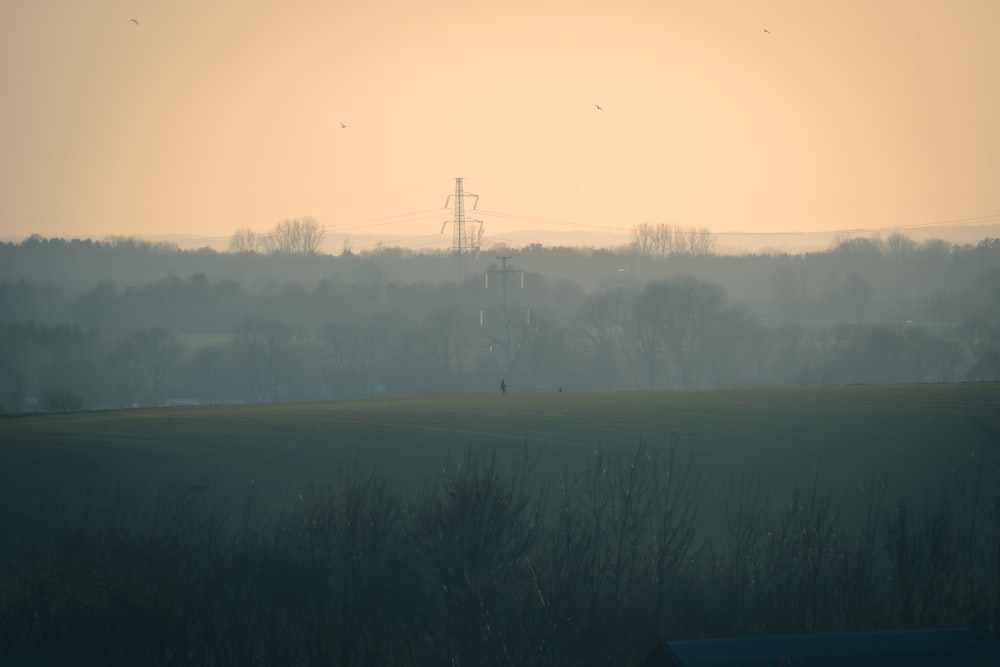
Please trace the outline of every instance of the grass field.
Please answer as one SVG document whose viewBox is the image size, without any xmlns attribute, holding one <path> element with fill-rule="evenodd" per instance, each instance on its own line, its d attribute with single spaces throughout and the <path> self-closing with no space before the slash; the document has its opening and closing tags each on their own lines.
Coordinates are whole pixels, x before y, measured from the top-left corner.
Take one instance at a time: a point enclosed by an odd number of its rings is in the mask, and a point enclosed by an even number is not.
<svg viewBox="0 0 1000 667">
<path fill-rule="evenodd" d="M 940 385 L 866 386 L 711 391 L 483 396 L 151 409 L 48 415 L 38 414 L 0 417 L 0 516 L 5 526 L 24 525 L 56 508 L 72 507 L 119 485 L 133 495 L 167 486 L 207 484 L 228 499 L 238 499 L 253 484 L 256 493 L 271 500 L 286 497 L 308 484 L 334 480 L 345 466 L 373 467 L 395 484 L 416 488 L 443 463 L 474 453 L 497 454 L 501 460 L 527 453 L 536 460 L 538 480 L 592 465 L 596 453 L 631 456 L 640 444 L 650 453 L 675 447 L 682 456 L 690 455 L 704 479 L 707 504 L 722 491 L 720 482 L 742 470 L 757 471 L 779 489 L 819 468 L 821 482 L 835 493 L 851 494 L 860 482 L 884 480 L 893 495 L 934 497 L 956 477 L 987 463 L 991 484 L 1000 479 L 1000 383 Z"/>
</svg>

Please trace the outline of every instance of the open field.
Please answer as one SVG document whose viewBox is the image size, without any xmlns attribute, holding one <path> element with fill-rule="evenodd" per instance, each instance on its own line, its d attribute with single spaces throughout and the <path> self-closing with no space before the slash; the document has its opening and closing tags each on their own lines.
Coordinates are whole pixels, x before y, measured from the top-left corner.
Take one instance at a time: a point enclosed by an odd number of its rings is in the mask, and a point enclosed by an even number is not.
<svg viewBox="0 0 1000 667">
<path fill-rule="evenodd" d="M 206 484 L 228 500 L 238 500 L 252 485 L 259 499 L 278 500 L 309 484 L 333 480 L 345 466 L 373 467 L 395 484 L 416 489 L 443 462 L 463 458 L 468 451 L 520 457 L 526 451 L 537 460 L 537 477 L 542 480 L 592 464 L 596 453 L 631 456 L 639 445 L 652 452 L 676 447 L 681 456 L 690 455 L 705 481 L 705 499 L 710 507 L 733 472 L 757 471 L 779 491 L 793 480 L 805 482 L 816 467 L 822 483 L 834 493 L 850 494 L 863 482 L 885 480 L 892 495 L 933 498 L 959 475 L 969 475 L 986 458 L 992 483 L 1000 477 L 995 470 L 1000 451 L 1000 383 L 944 385 L 864 386 L 716 391 L 519 395 L 199 407 L 2 417 L 0 421 L 0 517 L 9 529 L 55 507 L 71 507 L 118 486 L 132 495 L 159 488 Z"/>
</svg>

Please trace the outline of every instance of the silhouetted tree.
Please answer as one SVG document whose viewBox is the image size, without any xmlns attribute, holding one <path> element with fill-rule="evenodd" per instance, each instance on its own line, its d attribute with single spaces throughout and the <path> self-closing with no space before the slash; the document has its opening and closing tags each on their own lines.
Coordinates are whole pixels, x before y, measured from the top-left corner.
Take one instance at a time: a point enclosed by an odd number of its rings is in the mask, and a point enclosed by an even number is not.
<svg viewBox="0 0 1000 667">
<path fill-rule="evenodd" d="M 134 357 L 145 374 L 149 382 L 150 392 L 150 402 L 154 405 L 159 401 L 164 380 L 172 370 L 180 354 L 180 348 L 177 337 L 163 329 L 139 330 L 132 337 L 132 348 Z"/>
<path fill-rule="evenodd" d="M 707 339 L 717 315 L 725 301 L 725 294 L 719 286 L 692 278 L 677 278 L 649 283 L 642 291 L 636 305 L 635 334 L 646 361 L 650 387 L 657 387 L 657 372 L 661 359 L 669 361 L 679 374 L 681 387 L 694 387 L 695 374 L 705 359 Z"/>
<path fill-rule="evenodd" d="M 236 230 L 230 238 L 228 245 L 229 252 L 236 254 L 251 254 L 257 251 L 260 241 L 256 233 L 251 229 L 247 227 L 241 227 Z"/>
<path fill-rule="evenodd" d="M 266 253 L 293 255 L 309 255 L 316 254 L 320 249 L 325 236 L 325 229 L 313 218 L 285 220 L 277 224 L 273 230 L 259 239 L 260 246 Z"/>
</svg>

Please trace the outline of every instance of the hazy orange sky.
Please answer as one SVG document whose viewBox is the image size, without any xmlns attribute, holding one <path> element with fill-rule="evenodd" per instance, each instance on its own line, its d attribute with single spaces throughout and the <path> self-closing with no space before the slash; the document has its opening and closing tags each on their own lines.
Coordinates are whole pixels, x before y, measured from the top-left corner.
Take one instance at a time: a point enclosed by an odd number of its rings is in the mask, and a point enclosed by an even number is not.
<svg viewBox="0 0 1000 667">
<path fill-rule="evenodd" d="M 660 1 L 519 0 L 493 1 L 182 0 L 3 0 L 0 9 L 0 238 L 17 239 L 32 235 L 98 238 L 117 233 L 223 242 L 238 226 L 264 231 L 285 218 L 315 217 L 328 228 L 328 249 L 337 250 L 343 234 L 406 236 L 409 247 L 449 247 L 451 231 L 439 234 L 456 175 L 477 195 L 488 238 L 500 240 L 516 229 L 589 232 L 650 222 L 705 227 L 717 233 L 892 228 L 960 220 L 1000 222 L 1000 7 L 998 0 Z"/>
</svg>

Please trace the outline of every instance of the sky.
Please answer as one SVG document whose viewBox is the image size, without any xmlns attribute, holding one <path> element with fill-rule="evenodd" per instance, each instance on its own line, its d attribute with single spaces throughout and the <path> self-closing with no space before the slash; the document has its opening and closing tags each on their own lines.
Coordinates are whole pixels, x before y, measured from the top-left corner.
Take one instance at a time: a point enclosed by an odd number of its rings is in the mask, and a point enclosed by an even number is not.
<svg viewBox="0 0 1000 667">
<path fill-rule="evenodd" d="M 347 238 L 390 238 L 413 249 L 450 247 L 454 178 L 463 177 L 468 220 L 482 220 L 487 241 L 559 238 L 566 243 L 626 233 L 641 222 L 705 228 L 724 237 L 861 230 L 906 230 L 1000 223 L 1000 7 L 996 0 L 698 0 L 505 0 L 356 0 L 90 0 L 1 0 L 0 16 L 0 237 L 15 240 L 31 235 L 92 238 L 121 234 L 220 246 L 240 226 L 264 232 L 282 220 L 311 217 L 325 226 L 331 252 Z"/>
</svg>

